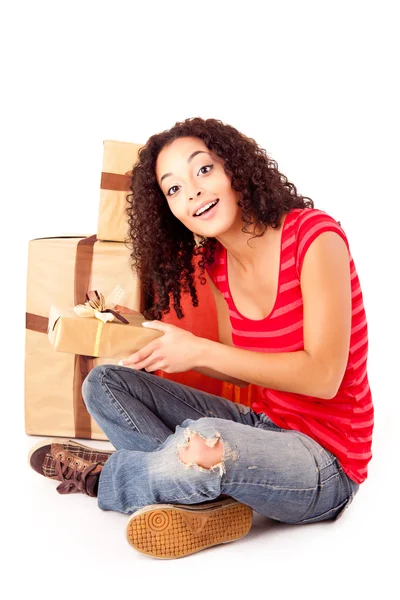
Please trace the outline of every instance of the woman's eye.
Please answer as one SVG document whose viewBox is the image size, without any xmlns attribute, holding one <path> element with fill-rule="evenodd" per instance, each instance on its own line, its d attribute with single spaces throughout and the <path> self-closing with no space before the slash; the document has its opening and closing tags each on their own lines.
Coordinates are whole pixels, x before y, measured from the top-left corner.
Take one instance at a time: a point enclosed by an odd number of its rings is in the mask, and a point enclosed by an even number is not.
<svg viewBox="0 0 400 600">
<path fill-rule="evenodd" d="M 168 196 L 172 195 L 170 194 L 170 190 L 171 190 L 176 187 L 179 187 L 177 186 L 172 186 L 167 192 L 167 196 Z"/>
<path fill-rule="evenodd" d="M 212 169 L 213 167 L 213 165 L 206 165 L 202 167 L 201 167 L 199 171 L 200 172 L 201 170 L 205 168 L 209 168 Z"/>
<path fill-rule="evenodd" d="M 213 166 L 212 164 L 210 165 L 206 165 L 200 168 L 199 173 L 203 170 L 202 169 L 210 168 L 210 170 L 214 167 Z M 171 195 L 170 192 L 173 188 L 177 188 L 179 186 L 172 186 L 167 192 L 167 196 L 169 196 L 173 195 L 174 191 Z M 211 172 L 210 171 L 206 171 L 209 172 Z"/>
</svg>

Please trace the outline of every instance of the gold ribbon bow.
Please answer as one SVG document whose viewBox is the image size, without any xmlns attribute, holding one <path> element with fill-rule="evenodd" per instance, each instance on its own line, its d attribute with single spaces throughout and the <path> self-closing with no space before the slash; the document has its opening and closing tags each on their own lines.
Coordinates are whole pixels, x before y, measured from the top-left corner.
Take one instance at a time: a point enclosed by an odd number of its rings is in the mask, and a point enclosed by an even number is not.
<svg viewBox="0 0 400 600">
<path fill-rule="evenodd" d="M 99 320 L 94 347 L 93 356 L 97 357 L 98 355 L 103 325 L 116 319 L 120 321 L 124 324 L 129 324 L 129 321 L 127 320 L 117 311 L 107 307 L 104 298 L 103 294 L 97 292 L 97 290 L 87 292 L 86 297 L 87 301 L 83 304 L 79 304 L 74 307 L 74 312 L 81 317 L 94 317 Z"/>
</svg>

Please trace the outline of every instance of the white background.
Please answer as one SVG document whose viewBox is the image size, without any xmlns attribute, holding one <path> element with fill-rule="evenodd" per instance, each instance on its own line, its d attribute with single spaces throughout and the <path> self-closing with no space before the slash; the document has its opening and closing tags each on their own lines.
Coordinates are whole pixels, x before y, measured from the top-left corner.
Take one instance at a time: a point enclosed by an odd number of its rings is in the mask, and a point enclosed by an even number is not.
<svg viewBox="0 0 400 600">
<path fill-rule="evenodd" d="M 399 590 L 393 553 L 398 551 L 398 475 L 394 455 L 394 440 L 399 418 L 399 334 L 398 167 L 399 161 L 398 22 L 395 18 L 395 2 L 254 2 L 84 2 L 36 2 L 10 2 L 0 10 L 0 38 L 2 62 L 1 123 L 2 182 L 1 221 L 2 349 L 2 540 L 8 563 L 1 587 L 9 586 L 13 598 L 20 590 L 28 598 L 72 597 L 115 598 L 144 596 L 201 598 L 230 597 L 330 598 L 371 597 L 394 598 Z M 23 416 L 25 292 L 28 241 L 34 237 L 96 232 L 103 139 L 145 143 L 149 136 L 192 116 L 218 118 L 252 137 L 276 159 L 280 170 L 318 207 L 340 221 L 348 238 L 362 288 L 369 329 L 368 373 L 376 411 L 375 437 L 369 475 L 349 509 L 338 522 L 293 527 L 272 523 L 256 514 L 250 534 L 243 540 L 170 562 L 152 559 L 133 550 L 124 538 L 126 515 L 98 510 L 95 500 L 79 494 L 59 496 L 55 483 L 40 477 L 28 467 L 27 452 L 38 439 L 25 435 Z M 106 443 L 85 442 L 95 446 L 109 447 Z"/>
</svg>

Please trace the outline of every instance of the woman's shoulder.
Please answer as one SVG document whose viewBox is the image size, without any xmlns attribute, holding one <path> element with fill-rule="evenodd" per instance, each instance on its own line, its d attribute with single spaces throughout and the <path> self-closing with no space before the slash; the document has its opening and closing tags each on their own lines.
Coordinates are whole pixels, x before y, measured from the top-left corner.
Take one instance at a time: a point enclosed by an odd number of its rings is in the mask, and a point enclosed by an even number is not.
<svg viewBox="0 0 400 600">
<path fill-rule="evenodd" d="M 294 229 L 296 236 L 296 264 L 299 274 L 306 252 L 314 240 L 320 235 L 325 232 L 334 232 L 342 238 L 346 245 L 351 259 L 351 253 L 349 241 L 345 232 L 342 227 L 341 222 L 325 211 L 320 209 L 312 208 L 306 208 L 302 209 L 296 209 L 297 213 L 295 220 Z"/>
<path fill-rule="evenodd" d="M 340 221 L 322 209 L 312 208 L 307 207 L 305 208 L 297 208 L 292 210 L 293 216 L 293 231 L 295 231 L 297 240 L 302 240 L 303 238 L 307 238 L 315 233 L 321 233 L 324 231 L 332 231 L 336 232 L 348 243 L 347 238 Z"/>
<path fill-rule="evenodd" d="M 329 222 L 338 223 L 340 226 L 340 221 L 339 221 L 329 213 L 328 213 L 320 208 L 313 208 L 305 207 L 303 208 L 294 208 L 289 212 L 295 216 L 293 217 L 299 224 L 308 221 L 312 221 L 324 219 Z"/>
<path fill-rule="evenodd" d="M 341 226 L 341 222 L 336 219 L 332 215 L 321 209 L 307 207 L 303 208 L 295 208 L 290 212 L 294 213 L 294 218 L 298 224 L 300 226 L 306 223 L 324 222 Z"/>
</svg>

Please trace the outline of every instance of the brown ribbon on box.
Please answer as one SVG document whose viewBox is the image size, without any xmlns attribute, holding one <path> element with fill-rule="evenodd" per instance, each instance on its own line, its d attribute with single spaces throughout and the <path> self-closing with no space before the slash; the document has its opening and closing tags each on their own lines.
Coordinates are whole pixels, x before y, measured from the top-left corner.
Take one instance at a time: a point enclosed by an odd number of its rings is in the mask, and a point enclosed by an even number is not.
<svg viewBox="0 0 400 600">
<path fill-rule="evenodd" d="M 91 437 L 91 418 L 86 408 L 82 395 L 82 385 L 84 380 L 90 371 L 94 366 L 94 361 L 93 357 L 79 355 L 75 355 L 74 377 L 73 384 L 73 401 L 74 413 L 75 433 L 76 437 L 81 438 Z M 80 304 L 85 302 L 87 293 L 89 286 L 93 257 L 93 248 L 98 236 L 94 235 L 78 241 L 75 266 L 74 304 Z"/>
<path fill-rule="evenodd" d="M 26 329 L 32 330 L 41 333 L 47 333 L 48 327 L 48 317 L 43 317 L 39 315 L 35 315 L 30 313 L 26 313 Z"/>
<path fill-rule="evenodd" d="M 132 178 L 132 172 L 128 172 L 122 175 L 113 173 L 102 172 L 101 179 L 101 189 L 117 191 L 130 191 L 130 186 Z"/>
<path fill-rule="evenodd" d="M 86 408 L 82 395 L 82 385 L 84 380 L 94 365 L 94 361 L 93 357 L 80 355 L 75 355 L 74 368 L 73 393 L 73 402 L 75 433 L 75 437 L 80 438 L 91 438 L 91 418 Z M 98 237 L 94 235 L 83 239 L 78 242 L 75 263 L 74 296 L 74 304 L 84 304 L 86 299 L 86 294 L 88 291 L 92 266 L 94 245 Z M 28 313 L 26 315 L 26 328 L 35 331 L 43 333 L 47 333 L 48 325 L 48 318 Z"/>
</svg>

